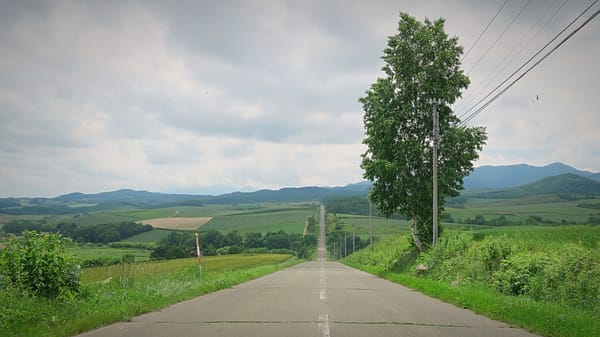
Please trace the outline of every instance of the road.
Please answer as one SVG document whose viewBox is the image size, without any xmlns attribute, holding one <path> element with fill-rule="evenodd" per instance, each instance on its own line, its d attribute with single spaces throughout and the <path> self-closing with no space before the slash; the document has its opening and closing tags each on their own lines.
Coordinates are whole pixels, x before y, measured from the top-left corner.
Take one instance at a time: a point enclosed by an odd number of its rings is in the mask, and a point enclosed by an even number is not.
<svg viewBox="0 0 600 337">
<path fill-rule="evenodd" d="M 255 336 L 311 336 L 320 337 L 343 336 L 394 336 L 531 337 L 535 335 L 442 302 L 388 281 L 338 263 L 325 261 L 324 222 L 324 209 L 322 209 L 318 261 L 304 263 L 228 289 L 203 296 L 166 308 L 161 311 L 134 317 L 131 322 L 119 323 L 80 335 L 82 337 L 109 337 L 131 336 L 135 337 L 240 336 L 250 337 Z"/>
</svg>

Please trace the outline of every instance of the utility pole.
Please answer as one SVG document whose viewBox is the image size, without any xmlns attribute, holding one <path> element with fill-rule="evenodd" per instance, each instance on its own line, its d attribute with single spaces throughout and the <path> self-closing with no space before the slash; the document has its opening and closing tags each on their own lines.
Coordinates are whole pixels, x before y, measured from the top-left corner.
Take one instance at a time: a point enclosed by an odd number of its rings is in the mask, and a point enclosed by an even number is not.
<svg viewBox="0 0 600 337">
<path fill-rule="evenodd" d="M 433 111 L 433 156 L 432 160 L 433 166 L 433 244 L 434 248 L 437 243 L 438 237 L 438 192 L 437 171 L 437 167 L 438 157 L 437 153 L 439 137 L 439 118 L 436 106 L 442 103 L 441 99 L 430 99 L 428 102 L 432 105 Z"/>
<path fill-rule="evenodd" d="M 336 258 L 336 243 L 334 240 L 333 245 L 333 259 L 335 262 Z"/>
<path fill-rule="evenodd" d="M 344 257 L 347 256 L 347 247 L 346 232 L 346 228 L 344 225 Z"/>
<path fill-rule="evenodd" d="M 373 232 L 372 215 L 372 204 L 370 198 L 369 200 L 369 215 L 370 233 L 370 244 L 372 250 L 373 248 Z"/>
<path fill-rule="evenodd" d="M 355 226 L 353 221 L 352 226 L 352 253 L 356 252 L 355 251 Z"/>
</svg>

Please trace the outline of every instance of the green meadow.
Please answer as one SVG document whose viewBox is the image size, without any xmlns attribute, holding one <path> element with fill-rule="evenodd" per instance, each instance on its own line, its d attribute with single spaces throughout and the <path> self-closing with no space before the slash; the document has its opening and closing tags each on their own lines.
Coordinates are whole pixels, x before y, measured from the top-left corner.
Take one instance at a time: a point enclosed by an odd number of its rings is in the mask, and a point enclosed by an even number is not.
<svg viewBox="0 0 600 337">
<path fill-rule="evenodd" d="M 381 236 L 372 249 L 364 249 L 342 260 L 346 264 L 366 271 L 492 318 L 547 336 L 574 336 L 583 337 L 600 335 L 600 240 L 600 226 L 580 225 L 561 226 L 511 226 L 492 228 L 455 228 L 444 231 L 437 246 L 426 253 L 417 254 L 409 242 L 407 234 Z M 425 271 L 418 271 L 416 265 L 425 265 Z"/>
<path fill-rule="evenodd" d="M 115 322 L 127 320 L 139 314 L 155 311 L 172 304 L 204 294 L 226 288 L 285 268 L 301 261 L 288 255 L 280 254 L 235 255 L 207 257 L 203 260 L 202 273 L 199 269 L 195 258 L 89 268 L 82 270 L 83 290 L 79 296 L 63 301 L 50 301 L 21 293 L 13 289 L 5 289 L 0 295 L 0 335 L 14 337 L 37 336 L 62 337 L 69 336 Z"/>
</svg>

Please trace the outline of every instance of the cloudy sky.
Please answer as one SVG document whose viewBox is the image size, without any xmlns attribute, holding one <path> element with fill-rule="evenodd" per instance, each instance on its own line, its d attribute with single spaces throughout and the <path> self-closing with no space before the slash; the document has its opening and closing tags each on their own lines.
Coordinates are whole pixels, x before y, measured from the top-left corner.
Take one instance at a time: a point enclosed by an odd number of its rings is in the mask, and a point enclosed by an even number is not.
<svg viewBox="0 0 600 337">
<path fill-rule="evenodd" d="M 232 191 L 312 185 L 335 186 L 361 181 L 360 156 L 364 151 L 363 110 L 357 101 L 381 73 L 381 56 L 389 35 L 395 34 L 400 10 L 421 19 L 445 17 L 447 32 L 468 50 L 505 1 L 173 1 L 0 1 L 0 196 L 54 196 L 75 191 L 90 193 L 125 188 L 163 192 L 214 194 Z M 598 97 L 600 93 L 600 19 L 595 19 L 468 124 L 487 126 L 489 140 L 476 166 L 524 163 L 542 165 L 559 161 L 585 170 L 600 171 L 600 118 Z M 462 62 L 473 83 L 455 107 L 459 116 L 540 48 L 588 6 L 593 0 L 531 0 L 509 0 L 489 29 Z M 515 20 L 489 52 L 485 53 L 513 19 Z M 583 18 L 600 8 L 597 3 Z"/>
</svg>

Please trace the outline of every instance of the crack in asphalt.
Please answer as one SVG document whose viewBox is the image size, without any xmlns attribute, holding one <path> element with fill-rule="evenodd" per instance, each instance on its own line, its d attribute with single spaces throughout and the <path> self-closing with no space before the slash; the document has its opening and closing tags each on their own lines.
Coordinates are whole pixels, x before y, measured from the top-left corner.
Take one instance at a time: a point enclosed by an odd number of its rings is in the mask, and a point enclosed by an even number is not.
<svg viewBox="0 0 600 337">
<path fill-rule="evenodd" d="M 316 324 L 323 323 L 325 320 L 283 320 L 279 321 L 273 320 L 209 320 L 207 321 L 173 322 L 164 321 L 146 322 L 134 322 L 132 323 L 153 324 L 191 325 L 194 324 Z M 329 320 L 328 324 L 355 325 L 388 325 L 411 326 L 438 327 L 470 328 L 482 329 L 482 327 L 478 326 L 444 323 L 423 323 L 415 322 L 393 321 L 345 321 Z M 512 328 L 510 327 L 489 327 L 493 329 L 504 328 Z"/>
</svg>

